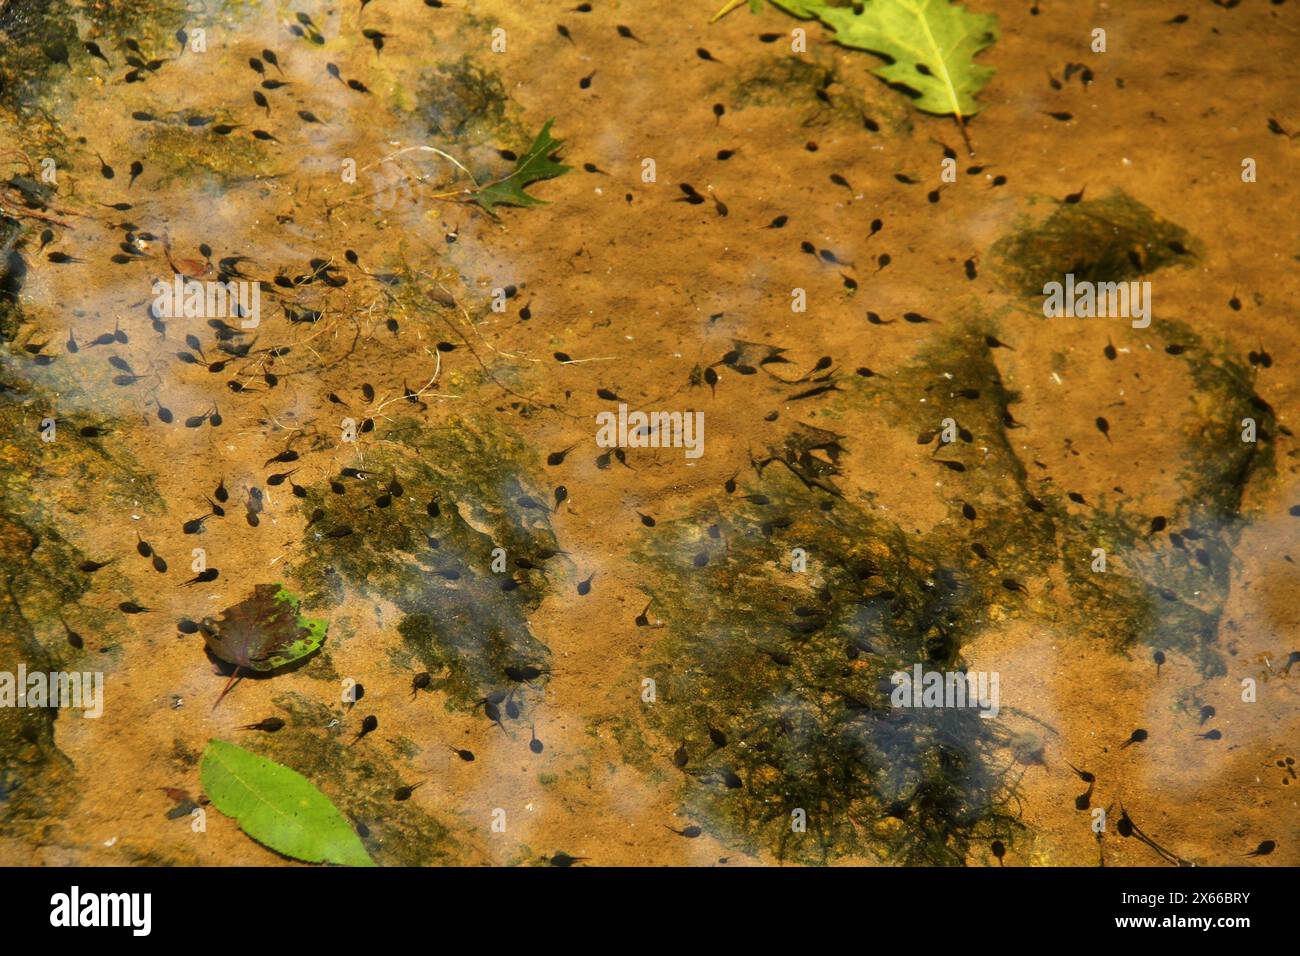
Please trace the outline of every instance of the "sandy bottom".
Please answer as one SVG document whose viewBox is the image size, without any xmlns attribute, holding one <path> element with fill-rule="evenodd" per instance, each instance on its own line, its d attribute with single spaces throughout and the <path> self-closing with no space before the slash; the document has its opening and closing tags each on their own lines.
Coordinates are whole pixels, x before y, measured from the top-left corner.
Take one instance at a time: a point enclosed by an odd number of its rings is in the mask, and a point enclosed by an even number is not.
<svg viewBox="0 0 1300 956">
<path fill-rule="evenodd" d="M 205 23 L 208 51 L 180 50 L 173 31 L 201 25 L 163 4 L 78 12 L 67 65 L 48 61 L 0 110 L 6 178 L 58 161 L 57 191 L 11 246 L 3 367 L 0 666 L 104 672 L 103 718 L 8 709 L 0 719 L 0 862 L 11 864 L 290 865 L 209 807 L 203 833 L 176 807 L 201 796 L 198 760 L 209 739 L 230 739 L 304 773 L 358 825 L 380 864 L 540 864 L 560 851 L 593 864 L 957 863 L 1003 865 L 1296 865 L 1300 860 L 1296 775 L 1300 494 L 1293 427 L 1297 395 L 1295 140 L 1296 111 L 1297 4 L 1278 5 L 1005 3 L 968 155 L 953 119 L 923 115 L 870 74 L 873 56 L 835 46 L 811 23 L 807 53 L 791 54 L 785 14 L 642 4 L 376 3 L 224 7 Z M 1183 233 L 1186 253 L 1149 273 L 1153 319 L 1045 317 L 1004 240 L 1115 194 Z M 226 677 L 182 621 L 202 621 L 279 581 L 330 625 L 323 649 L 295 668 L 242 681 L 214 708 Z M 924 647 L 926 667 L 998 674 L 1001 712 L 947 738 L 940 724 L 857 723 L 851 703 Z M 223 258 L 265 284 L 258 329 L 226 338 L 202 316 L 150 324 L 153 279 L 173 277 L 177 268 L 214 280 Z M 548 118 L 571 172 L 527 188 L 546 205 L 485 211 L 459 200 L 467 179 L 443 153 L 485 181 L 505 175 Z M 704 414 L 703 450 L 598 446 L 597 413 L 628 408 Z M 164 64 L 127 84 L 128 36 Z M 825 627 L 792 639 L 800 601 L 825 609 Z M 812 427 L 837 435 L 833 452 L 790 444 Z M 154 235 L 125 263 L 112 262 L 126 233 Z M 207 513 L 219 483 L 230 497 L 195 535 L 182 525 Z M 187 585 L 196 547 L 220 577 Z M 1164 852 L 1115 832 L 1123 812 Z M 922 816 L 923 778 L 952 789 Z M 6 25 L 20 56 L 46 35 Z M 919 441 L 951 417 L 969 436 Z M 844 570 L 867 554 L 881 571 L 872 579 Z M 237 729 L 274 715 L 287 723 L 275 733 Z M 956 182 L 941 181 L 946 146 L 958 157 Z M 164 573 L 136 552 L 139 539 L 168 562 Z M 785 824 L 794 808 L 811 817 L 806 834 Z M 1087 47 L 1096 26 L 1107 29 L 1108 53 Z M 879 652 L 843 655 L 859 633 Z M 523 682 L 503 672 L 527 664 L 544 673 Z M 518 713 L 490 721 L 483 698 Z M 95 38 L 112 68 L 81 47 Z M 1243 416 L 1263 433 L 1242 443 Z"/>
</svg>

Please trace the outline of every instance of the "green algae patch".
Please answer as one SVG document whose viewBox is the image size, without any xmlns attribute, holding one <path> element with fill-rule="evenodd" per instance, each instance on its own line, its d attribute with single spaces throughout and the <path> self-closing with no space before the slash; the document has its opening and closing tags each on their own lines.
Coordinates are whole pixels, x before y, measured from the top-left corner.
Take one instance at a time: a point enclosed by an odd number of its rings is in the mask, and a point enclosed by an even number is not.
<svg viewBox="0 0 1300 956">
<path fill-rule="evenodd" d="M 865 379 L 853 404 L 869 398 L 898 427 L 916 431 L 920 443 L 934 445 L 932 460 L 960 465 L 947 482 L 954 490 L 947 517 L 924 538 L 966 574 L 966 587 L 978 590 L 992 620 L 1025 614 L 1068 627 L 1077 638 L 1106 644 L 1121 652 L 1136 644 L 1189 656 L 1207 678 L 1225 673 L 1226 664 L 1217 637 L 1219 619 L 1228 596 L 1235 541 L 1246 520 L 1240 512 L 1247 487 L 1275 470 L 1271 436 L 1277 427 L 1270 407 L 1255 394 L 1249 370 L 1178 322 L 1154 321 L 1151 331 L 1184 348 L 1167 359 L 1184 365 L 1194 386 L 1177 420 L 1181 436 L 1178 502 L 1164 518 L 1180 532 L 1169 538 L 1151 535 L 1152 515 L 1139 513 L 1121 493 L 1092 502 L 1074 501 L 1051 480 L 1032 481 L 1016 450 L 1014 406 L 1020 396 L 1005 386 L 987 338 L 994 330 L 975 317 L 963 329 L 941 339 L 888 379 Z M 1095 547 L 1120 560 L 1121 565 L 1100 573 L 1092 567 Z M 1238 431 L 1245 416 L 1258 421 L 1259 442 L 1243 442 Z M 952 418 L 953 441 L 944 443 L 939 420 Z M 977 529 L 962 513 L 971 504 L 980 518 Z"/>
<path fill-rule="evenodd" d="M 1005 771 L 1008 734 L 974 709 L 906 709 L 890 707 L 891 675 L 920 664 L 929 669 L 961 669 L 961 645 L 981 627 L 981 604 L 939 552 L 904 535 L 897 527 L 806 483 L 789 470 L 768 468 L 745 502 L 731 501 L 723 513 L 661 522 L 636 556 L 653 573 L 655 609 L 669 629 L 647 674 L 656 681 L 657 701 L 644 710 L 659 747 L 687 777 L 685 801 L 742 845 L 808 863 L 850 857 L 897 863 L 961 864 L 974 840 L 1005 836 L 1018 825 L 1008 808 L 1015 787 Z M 806 571 L 792 567 L 798 549 L 806 554 Z"/>
<path fill-rule="evenodd" d="M 1194 387 L 1188 393 L 1194 412 L 1180 425 L 1185 444 L 1190 450 L 1181 475 L 1189 489 L 1188 498 L 1216 522 L 1234 520 L 1239 516 L 1251 481 L 1276 475 L 1277 462 L 1274 441 L 1278 425 L 1273 407 L 1256 392 L 1254 371 L 1227 351 L 1226 347 L 1199 334 L 1184 322 L 1156 320 L 1152 329 L 1164 339 L 1182 347 L 1178 359 L 1185 364 Z M 1242 432 L 1247 418 L 1255 424 L 1257 441 L 1243 441 Z"/>
<path fill-rule="evenodd" d="M 994 243 L 991 253 L 1003 284 L 1026 296 L 1041 296 L 1046 283 L 1060 282 L 1065 274 L 1073 274 L 1076 283 L 1085 281 L 1094 283 L 1126 281 L 1170 265 L 1191 263 L 1190 236 L 1184 229 L 1162 218 L 1118 189 L 1104 197 L 1060 204 L 1043 222 L 1026 226 Z"/>
<path fill-rule="evenodd" d="M 52 131 L 50 117 L 41 117 L 41 110 L 34 105 L 67 72 L 70 59 L 82 55 L 77 35 L 75 14 L 66 0 L 12 0 L 0 8 L 0 105 L 20 115 L 28 115 L 37 120 L 39 129 L 25 131 L 45 139 Z"/>
<path fill-rule="evenodd" d="M 429 134 L 444 140 L 449 138 L 475 144 L 506 138 L 517 139 L 517 130 L 509 115 L 509 99 L 500 76 L 467 54 L 456 60 L 439 63 L 435 70 L 423 76 L 417 88 L 415 114 L 424 123 Z"/>
<path fill-rule="evenodd" d="M 812 105 L 817 102 L 816 92 L 830 73 L 827 68 L 803 56 L 787 55 L 760 58 L 750 63 L 747 74 L 737 79 L 733 87 L 732 108 L 768 105 L 778 105 L 803 97 Z"/>
<path fill-rule="evenodd" d="M 177 125 L 156 124 L 151 127 L 145 137 L 146 146 L 162 183 L 182 181 L 191 186 L 208 182 L 224 186 L 277 174 L 278 168 L 271 150 L 261 142 L 250 137 L 218 135 L 205 128 L 197 130 Z"/>
<path fill-rule="evenodd" d="M 138 39 L 147 52 L 154 56 L 176 50 L 177 41 L 174 35 L 177 30 L 191 23 L 202 22 L 215 25 L 219 20 L 200 16 L 199 20 L 184 0 L 114 0 L 114 2 L 89 4 L 82 8 L 98 36 L 107 35 L 113 37 L 131 36 Z M 228 14 L 234 5 L 228 2 L 221 5 L 223 14 Z"/>
<path fill-rule="evenodd" d="M 413 800 L 394 802 L 393 793 L 406 784 L 413 771 L 378 746 L 366 742 L 351 745 L 359 718 L 340 704 L 326 704 L 296 693 L 285 693 L 274 696 L 272 703 L 284 713 L 287 726 L 276 734 L 259 737 L 259 749 L 266 756 L 304 775 L 328 796 L 351 823 L 370 857 L 384 866 L 464 865 L 466 849 L 460 846 L 447 827 Z"/>
<path fill-rule="evenodd" d="M 73 632 L 96 636 L 95 670 L 117 661 L 114 650 L 123 627 L 112 613 L 81 606 L 96 581 L 84 567 L 88 557 L 65 532 L 68 516 L 126 501 L 145 511 L 163 510 L 151 478 L 141 474 L 126 447 L 102 419 L 94 422 L 77 412 L 60 412 L 78 392 L 74 376 L 57 364 L 37 367 L 28 353 L 11 344 L 30 319 L 19 303 L 26 272 L 19 254 L 9 255 L 20 231 L 16 222 L 0 219 L 0 360 L 0 593 L 0 657 L 12 671 L 23 664 L 29 672 L 85 668 L 90 649 L 73 647 Z M 76 797 L 74 768 L 55 743 L 53 708 L 0 708 L 0 837 L 58 845 Z M 53 441 L 44 441 L 42 421 L 57 417 Z M 113 571 L 103 567 L 97 574 L 112 581 Z M 97 425 L 92 437 L 81 434 L 82 427 Z"/>
<path fill-rule="evenodd" d="M 1149 518 L 1100 507 L 1081 513 L 1052 482 L 1033 482 L 1016 448 L 1016 432 L 1024 427 L 1013 414 L 1021 395 L 1006 384 L 987 340 L 994 330 L 976 316 L 967 318 L 967 327 L 940 339 L 888 379 L 866 379 L 860 388 L 877 402 L 891 425 L 915 436 L 916 444 L 928 447 L 929 464 L 949 490 L 948 515 L 923 538 L 963 573 L 966 587 L 977 592 L 986 617 L 994 622 L 1025 614 L 1050 620 L 1067 619 L 1078 638 L 1123 650 L 1148 628 L 1156 596 L 1142 583 L 1117 573 L 1093 574 L 1088 560 L 1094 546 L 1126 554 L 1140 543 Z M 1049 571 L 1060 568 L 1066 583 L 1064 591 Z M 978 527 L 963 514 L 969 505 L 979 517 Z"/>
<path fill-rule="evenodd" d="M 507 669 L 531 667 L 543 670 L 550 651 L 532 632 L 527 617 L 548 587 L 544 564 L 558 553 L 547 510 L 527 476 L 524 446 L 490 417 L 454 418 L 435 428 L 411 421 L 399 423 L 366 455 L 366 478 L 335 478 L 333 489 L 309 492 L 303 508 L 316 515 L 307 532 L 305 580 L 318 582 L 310 598 L 327 603 L 339 603 L 350 590 L 393 603 L 404 616 L 397 627 L 407 649 L 433 676 L 432 688 L 443 690 L 451 703 L 467 707 L 507 680 Z"/>
<path fill-rule="evenodd" d="M 0 838 L 47 841 L 54 839 L 73 804 L 74 767 L 54 743 L 54 712 L 48 708 L 0 707 Z M 31 616 L 34 593 L 46 597 L 77 594 L 75 584 L 60 581 L 49 543 L 0 512 L 0 657 L 11 670 L 23 663 L 30 672 L 50 670 L 57 666 L 56 657 L 41 644 Z M 18 602 L 17 595 L 22 593 L 27 606 Z"/>
<path fill-rule="evenodd" d="M 183 0 L 114 0 L 110 3 L 72 4 L 64 0 L 9 0 L 0 6 L 0 109 L 12 111 L 25 146 L 30 150 L 37 145 L 57 156 L 67 138 L 57 117 L 66 114 L 67 104 L 56 101 L 64 87 L 85 86 L 84 76 L 97 74 L 103 65 L 84 48 L 83 40 L 97 41 L 104 50 L 117 47 L 121 38 L 132 37 L 141 42 L 147 60 L 171 54 L 176 48 L 175 30 L 198 19 Z"/>
<path fill-rule="evenodd" d="M 72 632 L 94 635 L 100 652 L 115 644 L 122 627 L 109 613 L 80 606 L 92 587 L 92 576 L 80 568 L 88 557 L 62 533 L 63 520 L 93 487 L 100 503 L 130 495 L 125 477 L 106 465 L 98 450 L 66 426 L 54 443 L 42 442 L 29 402 L 40 407 L 47 395 L 9 377 L 7 369 L 0 395 L 0 596 L 0 659 L 10 671 L 23 664 L 29 672 L 85 668 L 90 650 L 72 647 Z M 0 708 L 0 835 L 58 843 L 65 815 L 72 810 L 74 769 L 55 744 L 54 733 L 55 710 L 47 708 Z M 141 482 L 137 490 L 141 503 L 156 503 L 149 482 Z M 116 658 L 99 654 L 93 669 L 101 669 Z M 9 344 L 0 342 L 0 351 L 8 352 Z"/>
<path fill-rule="evenodd" d="M 824 126 L 834 121 L 860 129 L 867 123 L 901 133 L 911 128 L 911 118 L 908 108 L 892 97 L 867 97 L 861 84 L 846 82 L 839 74 L 834 59 L 817 60 L 805 55 L 770 55 L 756 58 L 746 64 L 730 85 L 727 101 L 733 109 L 760 107 L 787 107 L 793 104 L 803 104 L 810 112 L 806 126 Z M 817 93 L 833 86 L 835 93 L 828 104 Z"/>
<path fill-rule="evenodd" d="M 1165 545 L 1135 548 L 1131 560 L 1158 597 L 1161 613 L 1147 640 L 1155 649 L 1177 649 L 1197 659 L 1205 677 L 1222 676 L 1228 670 L 1217 641 L 1237 562 L 1234 549 L 1251 520 L 1246 504 L 1252 490 L 1271 482 L 1277 472 L 1275 441 L 1278 425 L 1273 408 L 1255 391 L 1254 374 L 1219 344 L 1199 335 L 1183 322 L 1155 321 L 1151 329 L 1184 349 L 1174 360 L 1184 364 L 1193 386 L 1188 393 L 1189 410 L 1178 423 L 1182 444 L 1179 478 L 1182 491 L 1176 512 L 1177 528 Z M 1247 423 L 1255 431 L 1254 441 L 1244 439 Z"/>
<path fill-rule="evenodd" d="M 625 763 L 659 781 L 667 778 L 662 763 L 657 760 L 654 752 L 639 723 L 631 717 L 624 715 L 607 714 L 593 719 L 588 724 L 588 734 L 597 740 L 608 733 L 613 738 Z"/>
</svg>

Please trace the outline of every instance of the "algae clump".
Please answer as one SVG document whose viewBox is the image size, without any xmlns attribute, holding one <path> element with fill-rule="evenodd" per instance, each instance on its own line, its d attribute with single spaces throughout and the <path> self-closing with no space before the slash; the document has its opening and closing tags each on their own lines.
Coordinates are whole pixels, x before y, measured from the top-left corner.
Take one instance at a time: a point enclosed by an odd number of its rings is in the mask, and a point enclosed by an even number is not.
<svg viewBox="0 0 1300 956">
<path fill-rule="evenodd" d="M 526 477 L 522 446 L 489 418 L 455 419 L 433 429 L 417 422 L 400 422 L 367 457 L 366 470 L 382 480 L 335 479 L 338 490 L 310 491 L 304 507 L 321 515 L 307 531 L 308 580 L 320 582 L 311 599 L 339 603 L 349 588 L 393 603 L 404 615 L 397 628 L 408 648 L 435 677 L 431 687 L 446 692 L 453 703 L 468 706 L 508 680 L 507 669 L 532 667 L 542 671 L 550 651 L 532 632 L 527 617 L 548 586 L 541 565 L 558 551 L 546 507 L 537 500 Z"/>
<path fill-rule="evenodd" d="M 973 840 L 1008 833 L 1017 823 L 1006 807 L 1015 789 L 996 759 L 1008 743 L 1005 730 L 969 709 L 903 709 L 890 707 L 891 675 L 919 664 L 937 670 L 962 670 L 960 645 L 977 627 L 982 606 L 957 569 L 933 548 L 910 541 L 897 527 L 806 483 L 787 470 L 767 470 L 748 502 L 715 519 L 715 512 L 660 523 L 638 556 L 656 574 L 652 595 L 671 630 L 648 673 L 656 681 L 660 703 L 647 710 L 650 724 L 688 778 L 686 801 L 743 844 L 811 863 L 847 856 L 936 865 L 962 863 Z M 777 563 L 796 546 L 808 549 L 809 572 L 795 573 Z"/>
<path fill-rule="evenodd" d="M 1121 282 L 1166 266 L 1190 262 L 1192 254 L 1189 250 L 1190 237 L 1184 229 L 1155 215 L 1151 210 L 1117 189 L 1105 197 L 1061 204 L 1044 221 L 1001 238 L 991 249 L 1005 284 L 1025 295 L 1041 295 L 1045 284 L 1059 280 L 1067 273 L 1073 274 L 1076 282 Z"/>
</svg>

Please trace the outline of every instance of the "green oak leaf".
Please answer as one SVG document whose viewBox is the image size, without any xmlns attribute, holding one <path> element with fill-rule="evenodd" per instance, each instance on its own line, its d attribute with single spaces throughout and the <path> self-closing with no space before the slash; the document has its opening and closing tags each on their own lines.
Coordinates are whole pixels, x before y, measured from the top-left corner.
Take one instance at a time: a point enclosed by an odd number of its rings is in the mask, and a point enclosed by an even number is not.
<svg viewBox="0 0 1300 956">
<path fill-rule="evenodd" d="M 271 671 L 304 657 L 318 649 L 326 636 L 327 621 L 302 616 L 299 611 L 299 599 L 279 584 L 258 584 L 251 596 L 225 610 L 218 619 L 206 618 L 201 627 L 208 648 L 216 656 L 227 663 L 257 671 Z"/>
<path fill-rule="evenodd" d="M 554 161 L 549 157 L 562 146 L 562 141 L 554 139 L 550 133 L 554 119 L 546 122 L 526 152 L 517 160 L 516 167 L 511 173 L 499 180 L 481 187 L 474 192 L 471 198 L 491 215 L 497 205 L 509 205 L 523 207 L 537 205 L 545 202 L 526 193 L 523 188 L 534 182 L 559 176 L 569 171 L 570 167 Z"/>
<path fill-rule="evenodd" d="M 777 6 L 798 17 L 815 17 L 835 32 L 834 40 L 844 46 L 867 51 L 889 58 L 892 62 L 874 69 L 875 73 L 890 83 L 899 83 L 922 94 L 912 102 L 919 110 L 938 115 L 953 115 L 960 121 L 976 114 L 981 107 L 974 97 L 994 75 L 995 69 L 974 63 L 974 57 L 997 39 L 997 17 L 991 14 L 977 14 L 949 0 L 868 0 L 858 7 L 832 6 L 817 0 L 772 0 Z"/>
<path fill-rule="evenodd" d="M 225 741 L 211 740 L 203 754 L 200 769 L 202 789 L 220 812 L 234 819 L 248 836 L 283 855 L 311 863 L 323 862 L 351 866 L 374 866 L 361 841 L 337 808 L 307 779 L 293 770 Z"/>
</svg>

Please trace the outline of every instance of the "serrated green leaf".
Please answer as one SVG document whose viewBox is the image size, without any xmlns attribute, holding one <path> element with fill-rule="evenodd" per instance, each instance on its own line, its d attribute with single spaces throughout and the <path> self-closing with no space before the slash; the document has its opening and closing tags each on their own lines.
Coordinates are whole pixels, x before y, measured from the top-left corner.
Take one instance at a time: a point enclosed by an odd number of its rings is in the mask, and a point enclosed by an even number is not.
<svg viewBox="0 0 1300 956">
<path fill-rule="evenodd" d="M 497 205 L 510 205 L 524 207 L 542 204 L 545 202 L 528 194 L 523 189 L 529 184 L 561 175 L 569 171 L 570 167 L 550 160 L 550 155 L 562 146 L 562 141 L 552 138 L 550 131 L 554 119 L 546 122 L 524 155 L 518 158 L 515 170 L 502 179 L 479 188 L 471 198 L 490 214 Z"/>
<path fill-rule="evenodd" d="M 776 5 L 799 17 L 814 16 L 834 31 L 837 43 L 888 57 L 892 62 L 872 70 L 888 82 L 902 84 L 922 94 L 913 103 L 919 110 L 939 115 L 953 115 L 959 120 L 975 115 L 981 107 L 975 97 L 993 76 L 995 69 L 974 63 L 974 57 L 997 39 L 997 17 L 991 14 L 977 14 L 949 0 L 869 0 L 857 8 L 832 6 L 816 0 L 773 0 Z"/>
<path fill-rule="evenodd" d="M 307 862 L 324 862 L 350 866 L 375 866 L 359 838 L 335 806 L 306 778 L 290 769 L 228 742 L 212 739 L 204 752 L 200 770 L 203 790 L 220 812 L 234 819 L 248 836 L 281 854 Z"/>
</svg>

